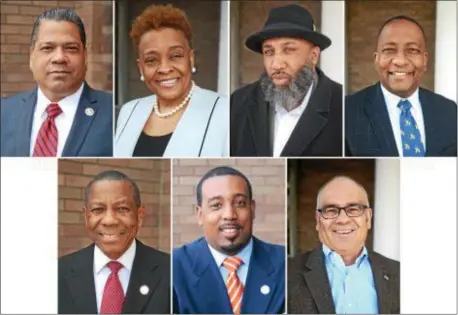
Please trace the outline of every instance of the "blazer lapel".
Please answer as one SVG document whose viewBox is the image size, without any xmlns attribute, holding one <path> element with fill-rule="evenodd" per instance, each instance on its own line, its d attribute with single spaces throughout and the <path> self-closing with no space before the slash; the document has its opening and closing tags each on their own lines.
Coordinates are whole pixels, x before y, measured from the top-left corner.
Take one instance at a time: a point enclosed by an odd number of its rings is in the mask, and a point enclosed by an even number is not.
<svg viewBox="0 0 458 315">
<path fill-rule="evenodd" d="M 281 156 L 300 156 L 314 139 L 327 124 L 330 107 L 331 97 L 329 85 L 329 79 L 317 68 L 317 72 L 319 76 L 318 85 L 315 91 L 313 91 L 305 110 L 302 114 L 285 146 L 282 151 Z"/>
<path fill-rule="evenodd" d="M 164 153 L 164 157 L 197 157 L 199 155 L 207 128 L 210 119 L 217 101 L 218 97 L 211 96 L 200 88 L 196 86 L 188 105 L 173 134 L 168 144 Z"/>
<path fill-rule="evenodd" d="M 330 314 L 335 313 L 335 309 L 330 286 L 329 280 L 327 276 L 326 271 L 321 245 L 311 252 L 306 263 L 306 267 L 310 270 L 303 272 L 304 278 L 310 291 L 319 313 Z"/>
<path fill-rule="evenodd" d="M 74 120 L 67 139 L 61 156 L 77 156 L 91 126 L 94 119 L 98 113 L 99 107 L 98 99 L 91 93 L 92 89 L 88 85 L 85 81 L 83 91 L 76 111 Z M 94 111 L 93 115 L 86 115 L 86 109 L 91 109 Z"/>
<path fill-rule="evenodd" d="M 380 152 L 387 152 L 383 155 L 392 156 L 399 156 L 389 116 L 384 98 L 381 90 L 380 83 L 376 85 L 375 84 L 372 95 L 368 95 L 365 104 L 365 110 L 375 136 L 380 146 Z"/>
<path fill-rule="evenodd" d="M 65 275 L 65 279 L 74 302 L 79 311 L 78 313 L 93 314 L 97 314 L 97 305 L 95 288 L 93 270 L 94 248 L 94 244 L 93 244 L 84 249 L 83 259 L 75 264 L 75 266 L 69 274 Z"/>
<path fill-rule="evenodd" d="M 390 309 L 391 309 L 391 296 L 389 289 L 389 274 L 382 263 L 379 261 L 375 255 L 370 255 L 369 257 L 371 264 L 372 271 L 376 288 L 377 294 L 379 313 L 382 314 L 387 314 L 391 313 Z"/>
<path fill-rule="evenodd" d="M 249 269 L 247 277 L 245 290 L 243 296 L 241 312 L 249 314 L 264 314 L 266 311 L 276 290 L 276 280 L 273 276 L 275 269 L 269 258 L 269 254 L 265 252 L 261 244 L 259 244 L 255 237 L 253 239 L 253 251 L 251 256 Z M 270 294 L 261 294 L 261 287 L 267 286 L 270 290 Z M 280 290 L 284 290 L 284 288 L 277 288 Z"/>
<path fill-rule="evenodd" d="M 123 307 L 123 313 L 141 313 L 146 304 L 153 294 L 161 278 L 161 271 L 157 264 L 148 253 L 145 252 L 146 248 L 142 243 L 136 240 L 136 245 L 137 247 L 127 291 Z M 148 286 L 149 290 L 145 295 L 140 293 L 140 288 L 144 285 Z"/>
<path fill-rule="evenodd" d="M 270 107 L 269 103 L 264 100 L 264 95 L 260 87 L 261 86 L 257 86 L 255 92 L 255 97 L 252 99 L 250 99 L 250 104 L 246 104 L 248 108 L 248 122 L 249 128 L 251 132 L 251 136 L 255 145 L 256 156 L 272 156 L 271 130 L 270 129 L 271 124 L 270 115 Z"/>
<path fill-rule="evenodd" d="M 205 303 L 205 306 L 199 305 L 197 308 L 208 314 L 215 313 L 221 313 L 232 314 L 232 309 L 226 287 L 219 270 L 205 240 L 201 240 L 191 262 L 194 274 L 190 275 L 190 282 L 194 288 L 193 293 L 196 297 L 194 300 L 200 303 Z"/>
<path fill-rule="evenodd" d="M 427 93 L 420 87 L 419 94 L 420 102 L 423 114 L 424 124 L 425 128 L 426 150 L 426 156 L 439 156 L 442 150 L 452 143 L 447 143 L 443 140 L 450 138 L 445 135 L 443 135 L 444 131 L 448 132 L 447 128 L 442 128 L 442 123 L 440 119 L 440 116 L 436 114 L 437 110 L 433 101 L 429 97 Z"/>
<path fill-rule="evenodd" d="M 31 135 L 33 120 L 34 113 L 36 105 L 37 97 L 37 88 L 25 96 L 17 105 L 18 107 L 15 113 L 15 117 L 13 118 L 16 124 L 18 124 L 17 132 L 15 135 L 16 152 L 15 156 L 30 156 Z"/>
</svg>

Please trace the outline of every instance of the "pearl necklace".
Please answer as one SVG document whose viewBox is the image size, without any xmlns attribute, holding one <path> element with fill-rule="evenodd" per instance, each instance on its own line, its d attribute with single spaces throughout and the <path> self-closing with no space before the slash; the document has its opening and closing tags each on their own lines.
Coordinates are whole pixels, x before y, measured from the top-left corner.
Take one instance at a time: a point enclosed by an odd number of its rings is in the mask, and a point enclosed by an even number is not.
<svg viewBox="0 0 458 315">
<path fill-rule="evenodd" d="M 162 118 L 166 118 L 171 116 L 177 112 L 185 106 L 190 99 L 192 95 L 195 85 L 194 81 L 192 81 L 191 84 L 191 88 L 188 94 L 184 100 L 177 106 L 175 108 L 168 112 L 162 113 L 159 110 L 159 106 L 156 97 L 156 102 L 153 107 L 155 113 L 158 117 Z"/>
</svg>

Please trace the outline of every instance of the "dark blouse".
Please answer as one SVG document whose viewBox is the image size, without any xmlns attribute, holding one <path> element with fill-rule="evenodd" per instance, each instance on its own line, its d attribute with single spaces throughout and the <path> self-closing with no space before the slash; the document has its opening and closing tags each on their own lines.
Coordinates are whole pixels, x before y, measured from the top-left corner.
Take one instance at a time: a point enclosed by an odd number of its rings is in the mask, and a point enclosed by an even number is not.
<svg viewBox="0 0 458 315">
<path fill-rule="evenodd" d="M 149 157 L 161 157 L 164 153 L 168 143 L 173 133 L 161 136 L 150 136 L 142 132 L 138 140 L 132 156 Z"/>
</svg>

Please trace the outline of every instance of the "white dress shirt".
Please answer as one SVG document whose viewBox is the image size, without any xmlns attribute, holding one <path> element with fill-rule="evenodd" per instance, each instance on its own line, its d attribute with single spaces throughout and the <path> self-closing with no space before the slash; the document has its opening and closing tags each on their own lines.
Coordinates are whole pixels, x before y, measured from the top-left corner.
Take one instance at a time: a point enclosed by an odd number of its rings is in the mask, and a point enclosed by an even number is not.
<svg viewBox="0 0 458 315">
<path fill-rule="evenodd" d="M 389 116 L 399 155 L 401 157 L 403 156 L 402 139 L 401 134 L 400 119 L 401 109 L 397 106 L 401 100 L 407 100 L 404 98 L 402 98 L 390 92 L 380 84 L 387 108 Z M 426 145 L 424 121 L 423 116 L 421 105 L 419 98 L 419 89 L 417 88 L 415 92 L 409 97 L 407 99 L 412 106 L 410 110 L 413 117 L 418 125 L 421 136 L 422 142 L 426 151 Z"/>
<path fill-rule="evenodd" d="M 290 137 L 297 123 L 305 109 L 307 105 L 310 98 L 313 87 L 313 82 L 309 89 L 300 106 L 288 112 L 284 107 L 278 104 L 275 105 L 275 121 L 274 134 L 273 157 L 279 157 L 283 149 Z"/>
<path fill-rule="evenodd" d="M 108 278 L 111 273 L 111 269 L 106 265 L 113 260 L 108 257 L 96 246 L 94 248 L 94 277 L 96 294 L 97 306 L 98 314 L 100 311 L 105 285 Z M 132 267 L 136 251 L 136 241 L 134 240 L 131 245 L 123 255 L 119 258 L 116 261 L 122 264 L 123 266 L 118 273 L 119 278 L 125 295 L 127 290 L 132 270 Z"/>
<path fill-rule="evenodd" d="M 64 98 L 57 103 L 61 109 L 62 109 L 62 113 L 55 118 L 56 127 L 58 132 L 58 140 L 57 157 L 61 156 L 64 147 L 74 120 L 76 112 L 84 86 L 84 82 L 79 89 L 75 93 Z M 33 155 L 34 148 L 38 133 L 43 123 L 47 117 L 46 109 L 51 103 L 55 103 L 57 102 L 51 102 L 43 93 L 38 86 L 37 97 L 37 102 L 34 113 L 31 136 L 30 147 L 30 156 Z"/>
<path fill-rule="evenodd" d="M 242 251 L 239 252 L 236 256 L 243 260 L 242 264 L 237 271 L 237 274 L 240 280 L 245 287 L 250 260 L 252 252 L 253 244 L 252 237 L 249 242 Z M 213 248 L 208 244 L 211 253 L 218 267 L 225 284 L 228 277 L 228 272 L 227 268 L 223 264 L 224 260 L 229 256 L 220 252 Z"/>
</svg>

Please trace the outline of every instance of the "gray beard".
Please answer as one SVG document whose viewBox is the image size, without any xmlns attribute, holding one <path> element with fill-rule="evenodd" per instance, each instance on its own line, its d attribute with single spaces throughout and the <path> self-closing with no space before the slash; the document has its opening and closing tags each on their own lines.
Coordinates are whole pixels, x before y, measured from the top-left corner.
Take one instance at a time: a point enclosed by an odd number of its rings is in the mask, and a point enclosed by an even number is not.
<svg viewBox="0 0 458 315">
<path fill-rule="evenodd" d="M 297 73 L 296 78 L 291 78 L 289 86 L 278 87 L 274 84 L 270 76 L 264 71 L 260 78 L 260 84 L 265 96 L 265 100 L 273 106 L 277 104 L 285 108 L 288 112 L 299 106 L 299 105 L 309 90 L 314 80 L 314 71 L 311 66 L 312 65 L 307 64 Z"/>
</svg>

